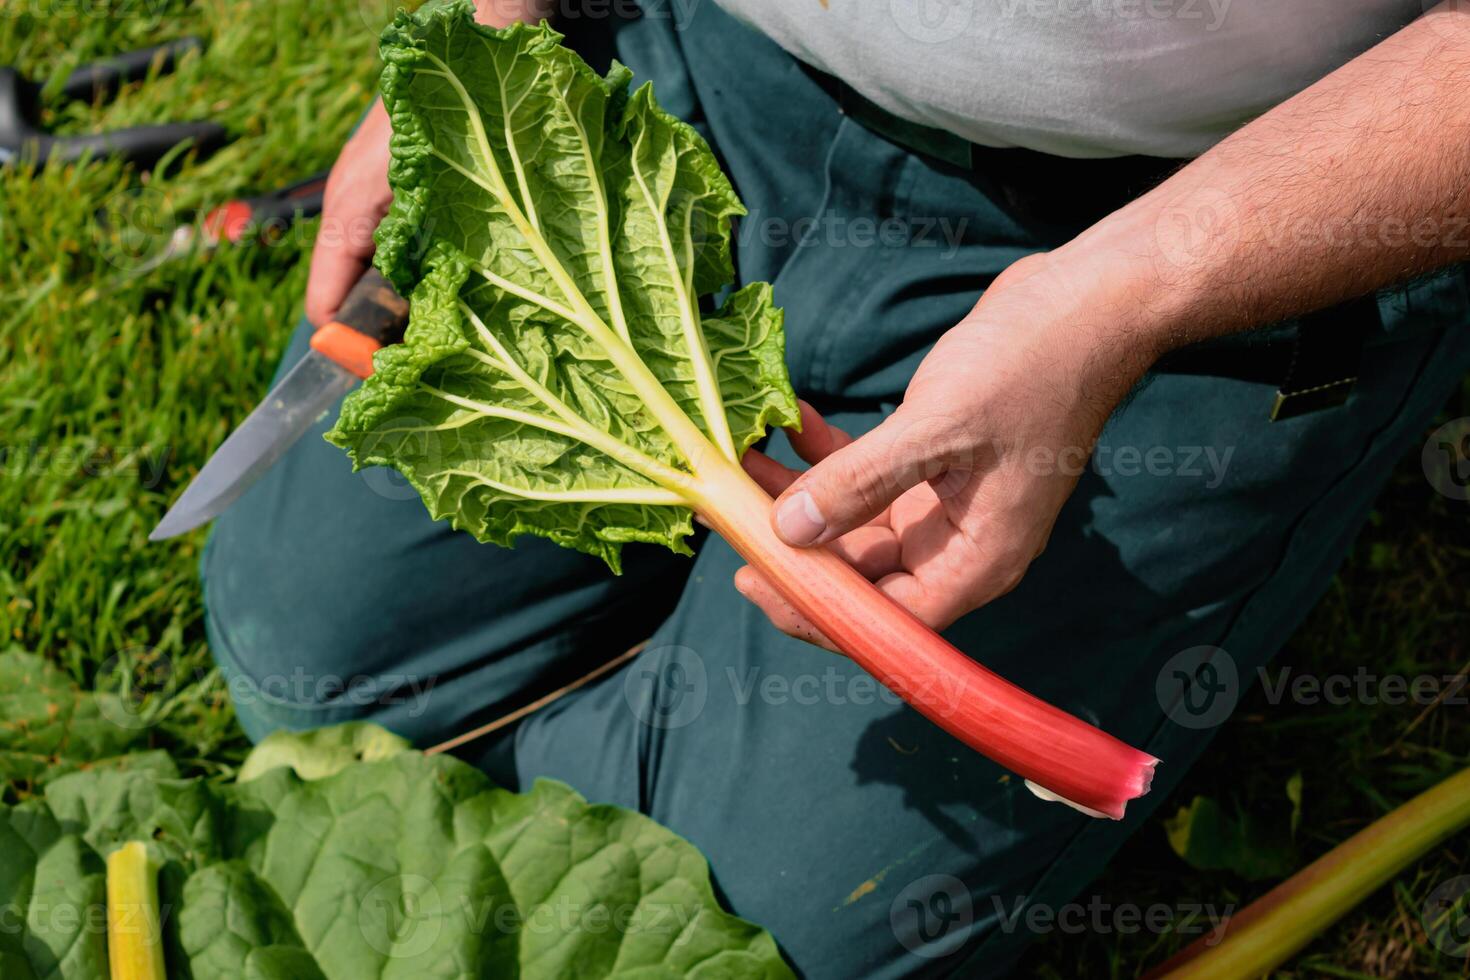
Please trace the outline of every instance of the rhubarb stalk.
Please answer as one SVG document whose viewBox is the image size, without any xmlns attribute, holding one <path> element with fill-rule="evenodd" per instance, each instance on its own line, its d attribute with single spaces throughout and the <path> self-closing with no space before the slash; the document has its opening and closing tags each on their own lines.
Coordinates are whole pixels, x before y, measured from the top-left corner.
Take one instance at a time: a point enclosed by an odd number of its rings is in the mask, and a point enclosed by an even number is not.
<svg viewBox="0 0 1470 980">
<path fill-rule="evenodd" d="M 1146 975 L 1145 980 L 1228 980 L 1262 976 L 1284 962 L 1407 865 L 1470 823 L 1470 769 L 1466 769 L 1389 813 L 1332 850 L 1228 920 L 1224 938 L 1211 947 L 1212 936 L 1201 939 Z"/>
<path fill-rule="evenodd" d="M 146 845 L 139 841 L 130 841 L 111 853 L 106 860 L 107 931 L 110 980 L 162 980 L 166 977 L 157 886 L 157 870 L 149 856 Z"/>
<path fill-rule="evenodd" d="M 771 526 L 771 499 L 740 467 L 726 464 L 711 447 L 689 492 L 693 508 L 835 646 L 932 721 L 974 749 L 1020 775 L 1040 797 L 1062 801 L 1090 815 L 1122 819 L 1127 802 L 1147 793 L 1158 760 L 1004 680 L 955 648 L 827 548 L 795 549 L 778 539 Z"/>
</svg>

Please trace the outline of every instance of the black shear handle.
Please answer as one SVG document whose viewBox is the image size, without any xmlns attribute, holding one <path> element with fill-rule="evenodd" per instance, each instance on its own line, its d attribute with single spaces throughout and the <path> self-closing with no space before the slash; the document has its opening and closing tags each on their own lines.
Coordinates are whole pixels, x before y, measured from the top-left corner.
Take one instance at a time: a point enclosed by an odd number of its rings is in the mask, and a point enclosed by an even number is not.
<svg viewBox="0 0 1470 980">
<path fill-rule="evenodd" d="M 71 73 L 62 85 L 60 92 L 67 99 L 90 101 L 110 98 L 126 83 L 145 79 L 155 60 L 159 62 L 159 73 L 169 73 L 188 52 L 204 50 L 204 41 L 196 36 L 186 36 L 155 46 L 126 52 L 80 66 Z"/>
<path fill-rule="evenodd" d="M 14 141 L 14 147 L 4 146 L 10 140 L 0 139 L 0 157 L 7 149 L 26 159 L 34 159 L 38 166 L 53 158 L 63 163 L 75 162 L 89 150 L 94 157 L 119 156 L 144 168 L 150 167 L 175 146 L 189 139 L 202 157 L 225 144 L 227 133 L 221 125 L 207 121 L 142 126 L 95 134 L 71 136 L 54 136 L 34 130 Z"/>
</svg>

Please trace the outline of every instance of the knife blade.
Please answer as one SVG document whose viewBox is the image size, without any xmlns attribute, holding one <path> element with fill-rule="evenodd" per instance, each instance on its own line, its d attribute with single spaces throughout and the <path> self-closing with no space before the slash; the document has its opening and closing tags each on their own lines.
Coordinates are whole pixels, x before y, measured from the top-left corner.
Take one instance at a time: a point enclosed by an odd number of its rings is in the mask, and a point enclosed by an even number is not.
<svg viewBox="0 0 1470 980">
<path fill-rule="evenodd" d="M 370 268 L 351 290 L 333 321 L 314 333 L 311 350 L 297 363 L 217 450 L 150 534 L 149 541 L 161 541 L 192 530 L 224 512 L 292 446 L 335 402 L 372 371 L 372 353 L 384 345 L 401 341 L 409 306 L 377 271 Z"/>
</svg>

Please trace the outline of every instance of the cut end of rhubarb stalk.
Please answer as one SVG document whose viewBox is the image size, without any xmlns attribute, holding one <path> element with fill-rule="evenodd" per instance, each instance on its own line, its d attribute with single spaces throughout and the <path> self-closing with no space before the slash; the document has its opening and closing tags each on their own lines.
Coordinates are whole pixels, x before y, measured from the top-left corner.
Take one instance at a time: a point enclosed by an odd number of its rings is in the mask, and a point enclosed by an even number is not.
<svg viewBox="0 0 1470 980">
<path fill-rule="evenodd" d="M 1029 779 L 1025 779 L 1024 784 L 1035 796 L 1045 801 L 1060 803 L 1091 817 L 1100 818 L 1120 819 L 1122 815 L 1122 809 L 1115 815 L 1095 810 L 1070 800 L 1043 787 Z"/>
<path fill-rule="evenodd" d="M 1124 817 L 1127 803 L 1131 800 L 1146 795 L 1150 790 L 1156 768 L 1160 760 L 1153 757 L 1140 764 L 1138 771 L 1138 782 L 1135 790 L 1128 796 L 1121 798 L 1106 810 L 1098 810 L 1073 801 L 1029 779 L 1024 780 L 1026 787 L 1036 796 L 1044 801 L 1060 803 L 1091 817 L 1120 820 Z"/>
</svg>

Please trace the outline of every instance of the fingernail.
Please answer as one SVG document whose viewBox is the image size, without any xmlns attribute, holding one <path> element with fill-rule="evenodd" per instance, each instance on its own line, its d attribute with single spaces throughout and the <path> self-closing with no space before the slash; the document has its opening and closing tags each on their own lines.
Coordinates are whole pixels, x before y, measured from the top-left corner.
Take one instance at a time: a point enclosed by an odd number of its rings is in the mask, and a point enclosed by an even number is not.
<svg viewBox="0 0 1470 980">
<path fill-rule="evenodd" d="M 775 522 L 779 534 L 787 543 L 797 546 L 805 546 L 814 543 L 826 530 L 826 521 L 811 495 L 803 490 L 782 501 L 776 511 Z"/>
</svg>

